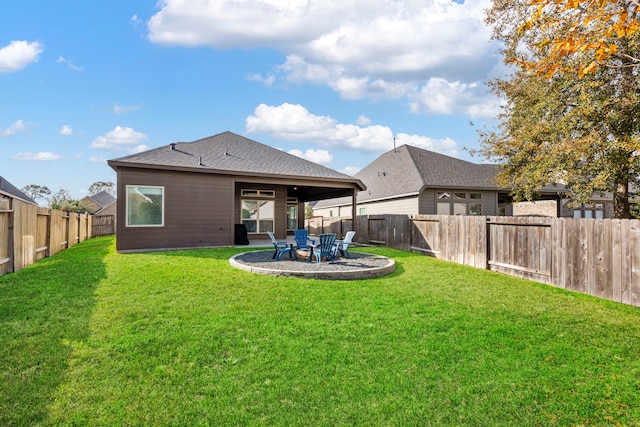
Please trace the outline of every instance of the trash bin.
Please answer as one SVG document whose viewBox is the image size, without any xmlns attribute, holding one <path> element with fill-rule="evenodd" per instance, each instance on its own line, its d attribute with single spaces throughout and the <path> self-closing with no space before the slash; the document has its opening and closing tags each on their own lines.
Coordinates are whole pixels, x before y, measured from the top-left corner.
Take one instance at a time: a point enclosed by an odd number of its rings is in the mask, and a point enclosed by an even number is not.
<svg viewBox="0 0 640 427">
<path fill-rule="evenodd" d="M 235 224 L 235 245 L 249 245 L 247 230 L 246 226 L 243 224 Z"/>
</svg>

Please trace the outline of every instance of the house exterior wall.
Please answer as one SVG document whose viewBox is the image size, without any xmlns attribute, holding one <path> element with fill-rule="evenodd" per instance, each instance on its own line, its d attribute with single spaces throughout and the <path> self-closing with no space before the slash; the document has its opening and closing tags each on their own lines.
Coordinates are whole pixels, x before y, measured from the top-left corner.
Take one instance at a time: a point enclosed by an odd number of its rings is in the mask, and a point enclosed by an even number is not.
<svg viewBox="0 0 640 427">
<path fill-rule="evenodd" d="M 526 201 L 513 203 L 513 216 L 533 216 L 556 217 L 558 216 L 558 203 L 554 200 L 540 200 L 538 201 Z"/>
<path fill-rule="evenodd" d="M 285 239 L 287 235 L 287 218 L 286 214 L 287 206 L 287 187 L 273 184 L 265 184 L 242 182 L 235 182 L 235 193 L 234 213 L 233 218 L 234 224 L 241 223 L 241 194 L 242 190 L 271 190 L 275 191 L 275 199 L 269 200 L 275 200 L 274 221 L 274 236 L 278 239 Z M 266 233 L 249 233 L 248 239 L 270 239 Z M 300 217 L 300 211 L 298 211 L 298 217 Z"/>
<path fill-rule="evenodd" d="M 313 208 L 313 216 L 333 217 L 337 217 L 344 216 L 340 214 L 343 214 L 348 211 L 348 216 L 351 216 L 351 205 L 347 205 L 343 206 L 335 206 L 320 208 Z"/>
<path fill-rule="evenodd" d="M 117 241 L 116 246 L 118 251 L 173 248 L 224 246 L 233 244 L 234 225 L 233 218 L 233 190 L 231 177 L 208 174 L 119 167 L 117 175 L 118 189 L 117 203 L 118 217 L 124 220 L 116 222 Z M 127 227 L 126 185 L 155 186 L 164 186 L 164 225 L 159 227 Z"/>
<path fill-rule="evenodd" d="M 561 209 L 560 216 L 570 218 L 615 218 L 613 200 L 609 199 L 594 199 L 592 203 L 573 206 L 571 204 L 571 199 L 565 199 L 561 201 Z"/>
<path fill-rule="evenodd" d="M 437 196 L 438 192 L 447 192 L 451 193 L 458 192 L 462 192 L 467 194 L 472 193 L 479 193 L 482 195 L 480 200 L 473 200 L 474 203 L 481 203 L 482 207 L 482 215 L 492 216 L 497 215 L 498 206 L 497 197 L 497 191 L 466 190 L 456 189 L 434 189 L 428 188 L 423 190 L 419 196 L 419 214 L 423 214 L 432 215 L 437 214 Z M 467 199 L 466 202 L 473 202 Z"/>
<path fill-rule="evenodd" d="M 396 214 L 418 214 L 418 206 L 419 208 L 418 196 L 410 197 L 380 201 L 369 203 L 358 203 L 356 212 L 359 216 L 362 208 L 366 209 L 365 215 Z M 344 207 L 344 214 L 340 216 L 346 216 L 351 217 L 352 214 L 350 206 Z"/>
</svg>

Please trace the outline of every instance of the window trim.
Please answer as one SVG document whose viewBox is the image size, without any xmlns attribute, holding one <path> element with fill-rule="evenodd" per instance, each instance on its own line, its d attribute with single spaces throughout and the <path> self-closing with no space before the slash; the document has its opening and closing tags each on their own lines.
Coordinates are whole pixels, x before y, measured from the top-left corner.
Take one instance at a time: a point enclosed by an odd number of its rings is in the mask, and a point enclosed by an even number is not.
<svg viewBox="0 0 640 427">
<path fill-rule="evenodd" d="M 125 227 L 130 228 L 159 228 L 165 226 L 165 186 L 149 185 L 125 185 Z M 161 206 L 161 224 L 133 224 L 133 225 L 129 223 L 130 219 L 129 208 L 130 210 L 129 191 L 130 188 L 140 188 L 161 189 L 161 197 L 162 201 Z"/>
<path fill-rule="evenodd" d="M 245 221 L 255 221 L 256 225 L 256 231 L 248 231 L 249 234 L 258 234 L 265 233 L 268 231 L 275 231 L 275 200 L 269 199 L 257 199 L 245 198 L 241 200 L 240 224 L 245 224 Z M 242 205 L 243 202 L 256 202 L 256 218 L 242 218 L 242 212 L 243 210 Z M 260 217 L 259 213 L 261 208 L 260 203 L 272 203 L 273 205 L 274 217 L 264 219 Z M 271 221 L 271 230 L 261 230 L 260 225 L 261 221 Z"/>
<path fill-rule="evenodd" d="M 483 215 L 484 206 L 482 192 L 471 190 L 460 191 L 441 189 L 439 190 L 435 190 L 435 199 L 436 215 L 470 215 L 479 216 Z M 480 213 L 478 214 L 472 213 L 471 209 L 471 205 L 479 207 Z M 465 208 L 465 213 L 460 212 L 463 205 Z M 449 212 L 446 214 L 440 212 L 445 210 Z"/>
<path fill-rule="evenodd" d="M 247 198 L 245 199 L 256 198 L 271 198 L 275 199 L 275 190 L 267 190 L 247 189 L 241 189 L 241 198 Z"/>
</svg>

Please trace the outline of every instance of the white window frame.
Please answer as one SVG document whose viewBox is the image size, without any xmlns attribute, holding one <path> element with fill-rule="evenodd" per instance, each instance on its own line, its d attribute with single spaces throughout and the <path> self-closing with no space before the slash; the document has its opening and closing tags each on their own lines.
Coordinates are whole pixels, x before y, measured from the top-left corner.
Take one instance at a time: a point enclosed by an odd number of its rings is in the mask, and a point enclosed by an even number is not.
<svg viewBox="0 0 640 427">
<path fill-rule="evenodd" d="M 126 218 L 125 223 L 126 227 L 131 228 L 136 228 L 140 227 L 144 228 L 153 227 L 164 227 L 165 221 L 165 186 L 143 185 L 126 185 L 125 196 L 125 213 Z M 129 192 L 130 188 L 138 188 L 161 189 L 161 224 L 130 224 L 130 207 Z"/>
<path fill-rule="evenodd" d="M 441 215 L 482 215 L 483 206 L 482 199 L 482 193 L 477 191 L 473 192 L 450 190 L 441 190 L 436 192 L 436 214 Z M 471 205 L 478 205 L 481 213 L 477 214 L 471 212 Z M 442 213 L 445 209 L 448 213 Z M 464 208 L 464 214 L 462 211 Z"/>
<path fill-rule="evenodd" d="M 248 234 L 254 234 L 265 233 L 268 231 L 275 231 L 276 217 L 275 219 L 276 211 L 276 190 L 241 189 L 240 223 L 244 224 L 246 220 L 256 221 L 256 231 L 249 231 Z M 242 201 L 252 202 L 256 202 L 258 209 L 256 219 L 247 218 L 243 218 L 242 213 Z M 259 213 L 260 202 L 273 202 L 273 218 L 265 219 L 260 218 Z M 261 230 L 260 221 L 272 220 L 272 230 Z"/>
</svg>

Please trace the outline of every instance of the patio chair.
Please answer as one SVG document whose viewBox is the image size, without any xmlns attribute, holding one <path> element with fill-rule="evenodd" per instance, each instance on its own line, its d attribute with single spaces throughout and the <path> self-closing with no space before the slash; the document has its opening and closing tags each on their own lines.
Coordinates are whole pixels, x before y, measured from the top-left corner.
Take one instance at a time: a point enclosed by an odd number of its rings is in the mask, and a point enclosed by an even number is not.
<svg viewBox="0 0 640 427">
<path fill-rule="evenodd" d="M 355 235 L 355 231 L 348 231 L 344 239 L 342 240 L 337 240 L 335 243 L 334 250 L 336 257 L 338 250 L 342 256 L 349 256 L 348 248 L 352 241 Z"/>
<path fill-rule="evenodd" d="M 308 248 L 312 245 L 315 245 L 315 239 L 308 238 L 308 231 L 305 229 L 294 229 L 294 239 L 296 243 L 297 249 L 304 249 Z M 311 241 L 311 245 L 307 244 Z"/>
<path fill-rule="evenodd" d="M 335 245 L 336 235 L 337 234 L 329 233 L 319 235 L 320 244 L 313 246 L 313 251 L 312 256 L 316 256 L 316 262 L 320 263 L 323 256 L 328 261 L 335 261 L 335 253 L 334 249 Z"/>
<path fill-rule="evenodd" d="M 288 252 L 291 258 L 293 259 L 293 248 L 291 243 L 284 241 L 277 241 L 271 230 L 266 233 L 268 234 L 275 249 L 272 259 L 280 260 L 282 255 Z"/>
</svg>

